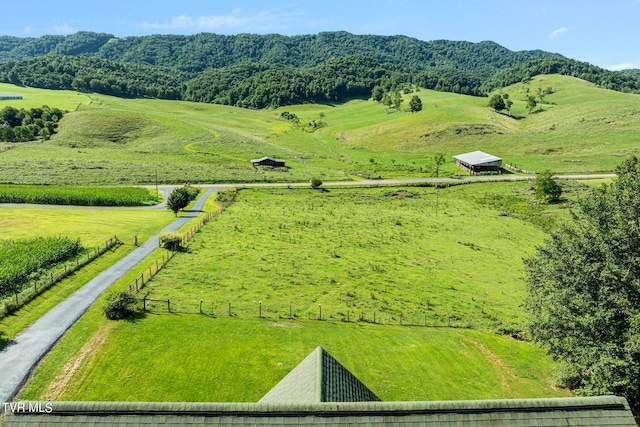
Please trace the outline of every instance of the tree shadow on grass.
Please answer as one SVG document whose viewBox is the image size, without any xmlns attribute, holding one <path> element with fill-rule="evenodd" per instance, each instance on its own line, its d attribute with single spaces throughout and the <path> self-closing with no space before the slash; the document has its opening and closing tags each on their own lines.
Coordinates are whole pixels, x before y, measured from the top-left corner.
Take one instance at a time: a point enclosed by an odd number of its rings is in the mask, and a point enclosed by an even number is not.
<svg viewBox="0 0 640 427">
<path fill-rule="evenodd" d="M 139 322 L 147 317 L 147 313 L 142 311 L 137 310 L 123 319 L 125 322 L 134 324 Z"/>
</svg>

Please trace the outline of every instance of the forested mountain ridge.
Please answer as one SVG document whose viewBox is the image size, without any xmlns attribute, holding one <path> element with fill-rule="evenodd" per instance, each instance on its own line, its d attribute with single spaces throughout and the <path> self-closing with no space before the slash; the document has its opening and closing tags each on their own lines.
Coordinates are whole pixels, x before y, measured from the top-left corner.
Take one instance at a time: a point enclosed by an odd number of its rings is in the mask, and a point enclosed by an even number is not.
<svg viewBox="0 0 640 427">
<path fill-rule="evenodd" d="M 493 42 L 486 41 L 478 43 L 441 40 L 427 42 L 404 36 L 355 35 L 347 32 L 340 31 L 298 36 L 286 36 L 275 34 L 260 35 L 254 34 L 222 35 L 211 33 L 201 33 L 193 35 L 154 35 L 117 38 L 112 35 L 103 33 L 81 32 L 66 36 L 44 36 L 37 38 L 21 38 L 0 36 L 0 62 L 18 61 L 49 54 L 93 56 L 114 61 L 171 67 L 175 67 L 187 72 L 197 73 L 210 68 L 220 68 L 236 64 L 251 62 L 286 65 L 301 68 L 313 67 L 333 58 L 355 55 L 362 55 L 381 63 L 391 63 L 404 68 L 419 70 L 442 66 L 463 69 L 486 79 L 500 70 L 532 60 L 560 55 L 538 50 L 513 52 Z"/>
<path fill-rule="evenodd" d="M 353 35 L 347 32 L 325 32 L 314 35 L 288 36 L 274 34 L 262 35 L 251 34 L 225 35 L 202 33 L 187 36 L 175 35 L 158 35 L 118 38 L 106 33 L 79 32 L 68 36 L 46 36 L 35 38 L 0 37 L 0 82 L 51 89 L 67 89 L 126 97 L 146 97 L 216 103 L 251 108 L 275 107 L 297 103 L 342 101 L 357 97 L 368 97 L 377 85 L 388 93 L 412 86 L 471 95 L 485 95 L 495 89 L 542 74 L 565 74 L 585 79 L 605 88 L 633 93 L 640 93 L 640 74 L 610 71 L 541 50 L 513 52 L 496 43 L 487 41 L 478 43 L 440 40 L 426 42 L 404 36 Z"/>
</svg>

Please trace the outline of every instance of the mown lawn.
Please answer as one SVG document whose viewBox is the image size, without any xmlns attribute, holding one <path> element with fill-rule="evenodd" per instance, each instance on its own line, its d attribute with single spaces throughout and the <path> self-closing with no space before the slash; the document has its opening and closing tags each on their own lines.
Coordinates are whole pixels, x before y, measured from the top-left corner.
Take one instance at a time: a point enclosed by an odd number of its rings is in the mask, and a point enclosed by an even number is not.
<svg viewBox="0 0 640 427">
<path fill-rule="evenodd" d="M 92 315 L 81 321 L 75 329 L 94 327 L 96 332 L 86 338 L 99 348 L 87 348 L 81 339 L 65 339 L 42 366 L 20 397 L 24 399 L 157 401 L 257 401 L 317 346 L 322 346 L 333 355 L 384 400 L 436 400 L 567 396 L 568 392 L 552 387 L 552 364 L 543 351 L 529 344 L 486 332 L 459 329 L 388 326 L 320 321 L 298 321 L 259 319 L 212 318 L 200 315 L 149 315 L 145 318 L 110 324 L 93 311 Z M 67 352 L 84 355 L 75 372 L 62 387 L 60 381 L 67 375 L 53 376 L 55 364 L 71 366 L 61 355 Z"/>
<path fill-rule="evenodd" d="M 73 239 L 80 239 L 84 247 L 90 250 L 97 246 L 103 246 L 107 240 L 115 235 L 125 244 L 116 249 L 108 252 L 52 287 L 18 311 L 0 321 L 0 347 L 43 314 L 94 277 L 100 272 L 123 257 L 135 248 L 134 242 L 137 235 L 139 242 L 144 242 L 173 220 L 174 216 L 168 211 L 144 210 L 129 211 L 107 210 L 88 208 L 51 208 L 3 207 L 0 211 L 0 228 L 3 232 L 3 239 L 16 240 L 38 237 L 50 237 L 63 236 Z M 56 272 L 63 267 L 58 266 Z"/>
</svg>

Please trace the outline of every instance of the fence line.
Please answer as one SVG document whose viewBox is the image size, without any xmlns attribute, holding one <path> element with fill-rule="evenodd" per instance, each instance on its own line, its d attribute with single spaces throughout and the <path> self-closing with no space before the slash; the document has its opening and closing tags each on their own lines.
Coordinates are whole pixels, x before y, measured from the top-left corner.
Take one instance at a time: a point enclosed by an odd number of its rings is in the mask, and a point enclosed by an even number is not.
<svg viewBox="0 0 640 427">
<path fill-rule="evenodd" d="M 87 248 L 86 258 L 84 254 L 77 257 L 68 265 L 66 261 L 62 264 L 61 271 L 55 274 L 53 271 L 49 271 L 49 278 L 34 280 L 32 283 L 24 285 L 19 292 L 14 292 L 13 297 L 6 296 L 0 303 L 0 319 L 1 319 L 14 312 L 54 285 L 99 257 L 116 246 L 123 243 L 115 235 L 104 242 L 104 246 L 100 245 L 92 248 Z"/>
<path fill-rule="evenodd" d="M 517 172 L 526 174 L 530 174 L 534 175 L 538 173 L 539 172 L 534 171 L 524 170 L 520 168 L 517 166 L 509 164 L 504 164 L 504 167 L 507 169 Z"/>
<path fill-rule="evenodd" d="M 131 295 L 137 295 L 145 286 L 174 256 L 176 252 L 172 250 L 166 256 L 164 255 L 160 258 L 156 259 L 154 263 L 143 270 L 139 277 L 138 275 L 135 280 L 128 285 L 128 290 Z M 185 246 L 192 237 L 205 225 L 212 219 L 224 210 L 224 206 L 208 213 L 189 230 L 185 234 L 182 238 L 181 245 Z"/>
<path fill-rule="evenodd" d="M 147 295 L 135 299 L 139 302 L 143 311 L 159 314 L 165 313 L 205 315 L 211 317 L 257 318 L 274 319 L 336 321 L 351 323 L 365 323 L 385 325 L 464 328 L 473 328 L 473 321 L 462 319 L 453 314 L 431 313 L 416 311 L 408 313 L 394 311 L 338 309 L 334 309 L 325 305 L 318 304 L 317 308 L 309 308 L 309 304 L 303 308 L 290 305 L 280 305 L 275 308 L 261 302 L 250 305 L 238 305 L 231 302 L 215 302 L 203 300 L 191 300 L 152 298 Z"/>
</svg>

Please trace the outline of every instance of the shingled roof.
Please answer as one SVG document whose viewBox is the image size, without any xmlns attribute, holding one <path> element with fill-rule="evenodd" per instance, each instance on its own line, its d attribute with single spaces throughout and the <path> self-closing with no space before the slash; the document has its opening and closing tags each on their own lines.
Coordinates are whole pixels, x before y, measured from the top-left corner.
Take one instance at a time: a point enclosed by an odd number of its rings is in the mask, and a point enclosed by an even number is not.
<svg viewBox="0 0 640 427">
<path fill-rule="evenodd" d="M 255 426 L 378 426 L 415 427 L 419 426 L 436 427 L 504 427 L 611 426 L 636 427 L 635 422 L 625 398 L 608 397 L 436 402 L 378 402 L 287 404 L 237 403 L 145 403 L 123 402 L 50 402 L 51 413 L 9 411 L 2 427 L 51 426 L 55 427 L 104 426 L 228 426 L 250 425 Z M 24 404 L 47 411 L 45 402 Z"/>
<path fill-rule="evenodd" d="M 332 402 L 352 402 L 381 401 L 376 395 L 339 362 L 321 347 L 318 347 L 295 368 L 263 397 L 258 403 L 309 403 Z"/>
</svg>

